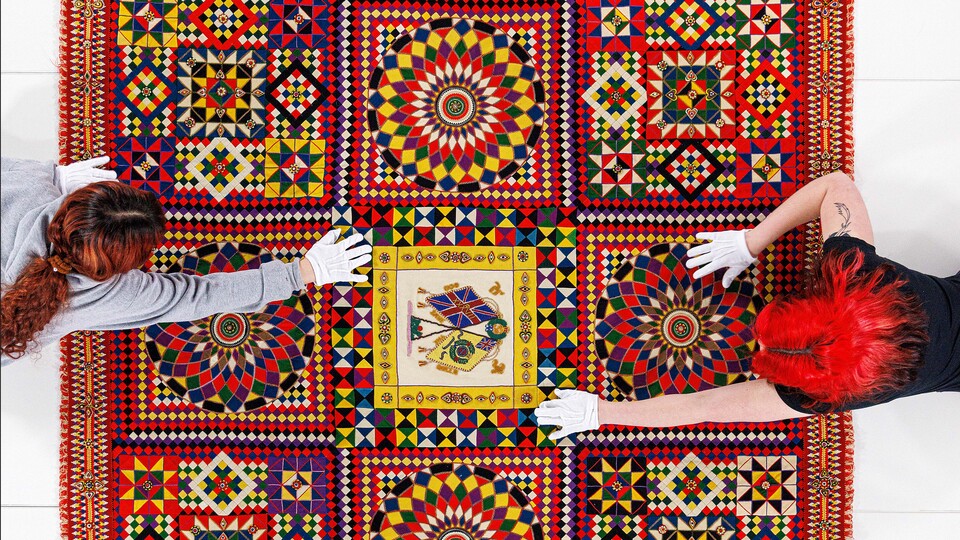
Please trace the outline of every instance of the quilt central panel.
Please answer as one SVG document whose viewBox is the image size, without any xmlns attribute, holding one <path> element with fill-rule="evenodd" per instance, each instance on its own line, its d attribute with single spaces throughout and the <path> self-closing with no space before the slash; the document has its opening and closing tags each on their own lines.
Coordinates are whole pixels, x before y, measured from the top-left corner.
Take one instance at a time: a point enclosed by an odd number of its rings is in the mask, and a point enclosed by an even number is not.
<svg viewBox="0 0 960 540">
<path fill-rule="evenodd" d="M 164 539 L 438 538 L 443 540 L 516 539 L 842 538 L 849 533 L 851 430 L 849 415 L 824 415 L 801 421 L 650 429 L 607 428 L 553 443 L 532 412 L 558 388 L 580 388 L 614 401 L 700 391 L 749 379 L 753 319 L 767 300 L 794 290 L 818 251 L 816 227 L 795 230 L 760 255 L 757 265 L 727 289 L 713 275 L 694 281 L 682 264 L 696 232 L 751 227 L 812 178 L 852 165 L 848 92 L 852 74 L 849 2 L 765 0 L 456 0 L 452 2 L 380 0 L 113 0 L 64 2 L 61 147 L 65 160 L 108 153 L 122 181 L 157 195 L 168 214 L 169 230 L 149 270 L 197 275 L 255 269 L 269 260 L 297 258 L 331 229 L 360 234 L 375 248 L 365 283 L 312 287 L 255 313 L 229 313 L 112 333 L 82 332 L 64 339 L 62 517 L 69 538 Z"/>
</svg>

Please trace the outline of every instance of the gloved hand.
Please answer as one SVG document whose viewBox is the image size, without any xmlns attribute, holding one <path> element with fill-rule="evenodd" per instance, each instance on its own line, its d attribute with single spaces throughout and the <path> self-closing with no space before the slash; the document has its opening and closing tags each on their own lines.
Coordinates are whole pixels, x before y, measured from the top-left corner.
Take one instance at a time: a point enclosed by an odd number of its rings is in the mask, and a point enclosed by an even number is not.
<svg viewBox="0 0 960 540">
<path fill-rule="evenodd" d="M 352 273 L 354 269 L 371 261 L 372 247 L 367 243 L 353 247 L 363 241 L 363 236 L 359 234 L 352 235 L 338 243 L 340 231 L 334 228 L 325 235 L 308 250 L 306 257 L 312 268 L 315 276 L 314 283 L 320 285 L 341 282 L 363 282 L 368 280 L 368 276 Z"/>
<path fill-rule="evenodd" d="M 101 156 L 91 159 L 77 162 L 67 165 L 58 165 L 55 169 L 55 183 L 62 194 L 68 194 L 92 183 L 104 181 L 114 181 L 118 178 L 115 171 L 97 168 L 110 162 L 109 156 Z"/>
<path fill-rule="evenodd" d="M 722 278 L 722 284 L 726 289 L 738 275 L 757 260 L 749 251 L 746 240 L 746 230 L 732 230 L 716 232 L 701 232 L 696 235 L 697 240 L 709 240 L 709 243 L 696 246 L 688 250 L 688 259 L 685 265 L 689 269 L 702 266 L 692 275 L 696 280 L 721 268 L 728 268 Z"/>
<path fill-rule="evenodd" d="M 544 402 L 534 410 L 539 425 L 556 425 L 562 428 L 549 435 L 549 439 L 556 440 L 574 433 L 598 429 L 599 427 L 598 413 L 599 397 L 594 394 L 577 390 L 560 389 L 556 390 L 557 399 Z"/>
</svg>

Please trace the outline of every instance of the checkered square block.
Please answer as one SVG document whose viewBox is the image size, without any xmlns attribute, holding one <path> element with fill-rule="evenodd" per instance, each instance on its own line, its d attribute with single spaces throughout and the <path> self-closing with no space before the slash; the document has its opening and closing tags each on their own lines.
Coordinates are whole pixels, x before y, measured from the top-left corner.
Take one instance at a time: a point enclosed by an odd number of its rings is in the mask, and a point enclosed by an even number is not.
<svg viewBox="0 0 960 540">
<path fill-rule="evenodd" d="M 178 87 L 174 72 L 177 56 L 176 50 L 165 48 L 150 48 L 138 46 L 117 48 L 118 58 L 114 68 L 113 94 L 117 109 L 113 114 L 115 128 L 120 136 L 134 135 L 167 136 L 173 134 L 176 118 L 176 94 Z"/>
</svg>

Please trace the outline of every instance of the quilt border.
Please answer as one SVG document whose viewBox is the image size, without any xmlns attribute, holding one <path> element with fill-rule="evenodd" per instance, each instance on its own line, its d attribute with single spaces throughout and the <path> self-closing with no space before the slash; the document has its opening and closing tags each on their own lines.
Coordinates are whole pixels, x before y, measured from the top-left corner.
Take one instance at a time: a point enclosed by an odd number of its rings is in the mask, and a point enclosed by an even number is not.
<svg viewBox="0 0 960 540">
<path fill-rule="evenodd" d="M 73 539 L 109 538 L 111 528 L 108 421 L 106 368 L 109 333 L 80 331 L 61 340 L 61 384 L 60 509 L 62 537 Z M 806 106 L 807 110 L 806 148 L 810 177 L 837 170 L 853 173 L 852 103 L 853 61 L 853 0 L 811 0 L 806 16 L 808 35 Z M 62 161 L 84 160 L 104 151 L 107 143 L 106 79 L 107 29 L 107 2 L 103 0 L 61 0 L 59 154 Z M 853 429 L 851 413 L 814 416 L 804 422 L 807 442 L 808 491 L 812 496 L 809 518 L 803 525 L 810 539 L 829 540 L 852 538 L 853 458 Z M 806 257 L 808 268 L 819 248 L 819 229 L 813 225 L 806 230 Z M 822 47 L 822 43 L 837 40 L 842 47 Z"/>
</svg>

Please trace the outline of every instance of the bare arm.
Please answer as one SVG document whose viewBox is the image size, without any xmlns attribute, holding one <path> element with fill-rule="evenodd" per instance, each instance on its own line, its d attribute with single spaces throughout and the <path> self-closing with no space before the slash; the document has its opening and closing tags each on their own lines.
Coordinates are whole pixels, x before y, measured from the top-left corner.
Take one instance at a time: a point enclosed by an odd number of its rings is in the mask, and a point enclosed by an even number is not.
<svg viewBox="0 0 960 540">
<path fill-rule="evenodd" d="M 609 424 L 648 427 L 670 427 L 708 422 L 765 422 L 804 417 L 809 415 L 792 409 L 783 402 L 773 385 L 764 379 L 760 379 L 689 394 L 674 394 L 638 401 L 613 402 L 600 400 L 598 410 L 599 425 Z"/>
<path fill-rule="evenodd" d="M 839 172 L 834 172 L 811 182 L 799 190 L 770 214 L 755 228 L 747 232 L 746 238 L 748 249 L 755 256 L 789 230 L 819 217 L 824 239 L 834 236 L 853 236 L 873 244 L 873 231 L 865 205 L 858 189 L 847 175 Z"/>
</svg>

